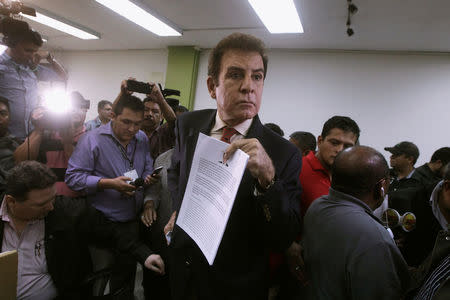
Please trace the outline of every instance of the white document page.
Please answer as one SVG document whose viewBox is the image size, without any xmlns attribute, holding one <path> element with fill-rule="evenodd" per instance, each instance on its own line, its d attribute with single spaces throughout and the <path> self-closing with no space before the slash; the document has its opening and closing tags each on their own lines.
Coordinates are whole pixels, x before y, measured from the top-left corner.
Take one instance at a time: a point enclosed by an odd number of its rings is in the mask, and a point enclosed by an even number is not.
<svg viewBox="0 0 450 300">
<path fill-rule="evenodd" d="M 197 143 L 194 155 L 190 174 L 177 221 L 177 225 L 183 229 L 197 244 L 205 256 L 211 266 L 213 263 L 230 215 L 239 186 L 247 164 L 249 156 L 244 152 L 238 149 L 227 162 L 223 165 L 223 154 L 229 145 L 228 144 L 200 133 Z"/>
</svg>

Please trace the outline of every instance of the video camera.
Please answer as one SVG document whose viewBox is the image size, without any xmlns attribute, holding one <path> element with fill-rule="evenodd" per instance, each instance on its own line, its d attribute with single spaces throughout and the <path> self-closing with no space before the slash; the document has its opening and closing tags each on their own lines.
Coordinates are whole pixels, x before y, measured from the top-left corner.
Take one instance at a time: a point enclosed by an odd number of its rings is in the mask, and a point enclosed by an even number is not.
<svg viewBox="0 0 450 300">
<path fill-rule="evenodd" d="M 32 16 L 36 16 L 36 11 L 34 8 L 27 6 L 23 5 L 20 1 L 0 0 L 0 15 L 3 16 L 10 17 L 13 15 L 17 15 L 20 13 Z"/>
<path fill-rule="evenodd" d="M 58 130 L 68 128 L 72 125 L 72 119 L 71 114 L 73 109 L 84 109 L 88 110 L 90 107 L 90 101 L 85 99 L 79 92 L 73 92 L 68 95 L 63 91 L 57 90 L 47 94 L 44 101 L 43 106 L 45 110 L 44 114 L 40 121 L 43 128 L 49 130 Z"/>
</svg>

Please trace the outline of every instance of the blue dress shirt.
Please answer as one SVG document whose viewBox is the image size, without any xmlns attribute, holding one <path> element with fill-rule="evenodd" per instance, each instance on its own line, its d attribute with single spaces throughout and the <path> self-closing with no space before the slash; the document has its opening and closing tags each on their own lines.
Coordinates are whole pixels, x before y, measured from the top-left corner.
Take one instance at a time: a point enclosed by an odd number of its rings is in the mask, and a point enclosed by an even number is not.
<svg viewBox="0 0 450 300">
<path fill-rule="evenodd" d="M 52 70 L 39 64 L 34 72 L 27 66 L 15 62 L 5 51 L 0 57 L 0 95 L 9 100 L 10 112 L 10 121 L 8 130 L 13 135 L 22 140 L 24 139 L 31 130 L 28 125 L 29 118 L 32 111 L 39 103 L 37 81 L 61 81 L 62 79 Z"/>
<path fill-rule="evenodd" d="M 123 222 L 130 221 L 135 219 L 142 209 L 144 196 L 142 190 L 137 190 L 134 196 L 130 197 L 112 189 L 108 189 L 102 190 L 98 188 L 98 183 L 101 178 L 115 178 L 123 175 L 130 170 L 129 160 L 125 159 L 119 147 L 123 148 L 115 136 L 112 129 L 111 122 L 86 133 L 79 141 L 68 163 L 65 179 L 66 184 L 73 190 L 84 192 L 94 207 L 103 212 L 109 220 Z M 150 156 L 148 139 L 146 135 L 143 131 L 139 131 L 124 150 L 131 161 L 134 153 L 133 166 L 139 177 L 144 178 L 152 173 L 153 169 L 153 161 Z"/>
</svg>

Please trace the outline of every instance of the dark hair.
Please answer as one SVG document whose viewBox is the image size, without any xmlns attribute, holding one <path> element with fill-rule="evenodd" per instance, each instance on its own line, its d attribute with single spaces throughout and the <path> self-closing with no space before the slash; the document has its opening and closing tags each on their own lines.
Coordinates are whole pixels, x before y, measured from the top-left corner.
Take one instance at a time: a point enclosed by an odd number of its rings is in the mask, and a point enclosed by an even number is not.
<svg viewBox="0 0 450 300">
<path fill-rule="evenodd" d="M 450 162 L 450 147 L 442 147 L 434 152 L 431 158 L 430 162 L 435 162 L 440 159 L 444 167 L 446 165 Z"/>
<path fill-rule="evenodd" d="M 264 43 L 259 39 L 251 35 L 240 33 L 233 33 L 220 41 L 212 51 L 209 57 L 208 66 L 208 76 L 212 77 L 215 84 L 218 85 L 218 78 L 221 70 L 221 62 L 222 58 L 226 51 L 231 50 L 241 50 L 247 52 L 258 52 L 261 56 L 263 61 L 264 69 L 264 78 L 266 77 L 268 60 L 268 56 L 267 56 Z"/>
<path fill-rule="evenodd" d="M 27 198 L 27 194 L 33 190 L 41 190 L 52 186 L 56 182 L 57 178 L 49 167 L 36 161 L 25 161 L 20 163 L 10 170 L 6 180 L 6 194 L 14 197 L 19 201 L 25 201 Z"/>
<path fill-rule="evenodd" d="M 331 130 L 336 128 L 339 129 L 343 130 L 345 132 L 351 132 L 355 134 L 358 141 L 360 134 L 360 130 L 356 122 L 350 118 L 345 116 L 333 116 L 333 117 L 327 120 L 324 125 L 321 134 L 322 138 L 324 138 L 329 134 Z"/>
<path fill-rule="evenodd" d="M 25 41 L 30 42 L 40 47 L 42 46 L 43 42 L 42 38 L 40 34 L 29 27 L 28 23 L 20 20 L 13 19 L 8 17 L 3 19 L 0 23 L 0 31 L 4 36 L 2 42 L 9 47 L 16 47 L 17 43 Z"/>
<path fill-rule="evenodd" d="M 144 112 L 145 107 L 143 102 L 138 97 L 131 95 L 125 94 L 120 97 L 120 98 L 114 106 L 113 111 L 116 116 L 120 115 L 123 111 L 124 108 L 128 108 L 135 112 Z"/>
<path fill-rule="evenodd" d="M 111 105 L 113 105 L 112 102 L 111 102 L 107 100 L 103 100 L 99 101 L 98 105 L 98 109 L 102 109 L 107 105 L 113 106 Z"/>
<path fill-rule="evenodd" d="M 279 135 L 283 137 L 284 135 L 284 134 L 283 130 L 279 127 L 280 126 L 274 123 L 267 123 L 263 125 L 267 127 Z"/>
<path fill-rule="evenodd" d="M 9 100 L 1 96 L 0 97 L 0 103 L 4 104 L 6 106 L 8 110 L 9 111 L 10 111 Z"/>
<path fill-rule="evenodd" d="M 449 163 L 445 165 L 443 172 L 443 180 L 450 180 L 450 163 Z"/>
<path fill-rule="evenodd" d="M 296 131 L 290 135 L 290 138 L 296 140 L 300 147 L 302 151 L 302 152 L 307 151 L 315 151 L 316 147 L 316 139 L 314 135 L 312 133 L 308 132 L 300 131 Z"/>
<path fill-rule="evenodd" d="M 389 176 L 389 170 L 387 162 L 383 155 L 374 149 L 366 146 L 355 146 L 340 152 L 336 157 L 331 169 L 332 178 L 331 187 L 336 190 L 358 197 L 362 196 L 372 191 L 375 186 L 380 180 Z"/>
<path fill-rule="evenodd" d="M 151 102 L 153 103 L 157 103 L 159 106 L 159 104 L 156 99 L 155 99 L 152 97 L 146 97 L 145 99 L 144 97 L 143 103 Z"/>
<path fill-rule="evenodd" d="M 189 112 L 189 109 L 182 105 L 178 105 L 175 110 L 175 112 L 186 113 L 184 112 Z"/>
</svg>

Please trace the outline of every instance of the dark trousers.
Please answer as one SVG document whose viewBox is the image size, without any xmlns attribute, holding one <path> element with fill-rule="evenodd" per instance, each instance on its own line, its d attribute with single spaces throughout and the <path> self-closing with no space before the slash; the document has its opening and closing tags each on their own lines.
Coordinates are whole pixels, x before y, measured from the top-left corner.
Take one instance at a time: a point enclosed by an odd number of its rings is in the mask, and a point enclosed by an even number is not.
<svg viewBox="0 0 450 300">
<path fill-rule="evenodd" d="M 123 300 L 134 299 L 134 286 L 136 271 L 136 260 L 129 254 L 121 253 L 113 248 L 110 248 L 114 245 L 101 245 L 90 247 L 90 249 L 94 271 L 98 271 L 107 268 L 111 269 L 110 284 L 110 295 L 115 295 L 112 299 Z M 119 224 L 118 229 L 124 232 L 128 235 L 133 235 L 138 236 L 139 232 L 139 228 L 136 221 L 130 221 L 132 222 L 115 223 Z M 94 293 L 98 295 L 102 294 L 105 282 L 98 280 L 94 286 Z"/>
<path fill-rule="evenodd" d="M 147 227 L 141 223 L 140 228 L 141 238 L 150 249 L 161 256 L 165 264 L 165 275 L 162 276 L 146 268 L 143 268 L 143 281 L 142 283 L 146 300 L 170 300 L 171 296 L 169 281 L 169 275 L 170 269 L 168 255 L 168 246 L 163 231 L 162 225 L 155 223 L 150 227 Z"/>
</svg>

